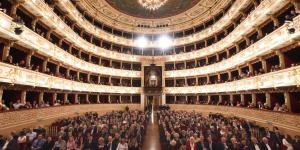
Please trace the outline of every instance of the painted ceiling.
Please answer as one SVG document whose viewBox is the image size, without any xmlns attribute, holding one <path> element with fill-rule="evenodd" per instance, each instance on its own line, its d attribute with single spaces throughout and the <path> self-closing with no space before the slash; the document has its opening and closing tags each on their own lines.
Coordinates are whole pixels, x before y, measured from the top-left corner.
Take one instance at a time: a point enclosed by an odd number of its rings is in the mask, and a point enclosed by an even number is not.
<svg viewBox="0 0 300 150">
<path fill-rule="evenodd" d="M 197 4 L 200 0 L 169 0 L 162 6 L 159 9 L 155 10 L 149 10 L 141 6 L 138 2 L 138 0 L 106 0 L 108 4 L 109 4 L 117 10 L 128 15 L 141 18 L 150 19 L 155 19 L 164 18 L 177 15 L 189 9 Z"/>
</svg>

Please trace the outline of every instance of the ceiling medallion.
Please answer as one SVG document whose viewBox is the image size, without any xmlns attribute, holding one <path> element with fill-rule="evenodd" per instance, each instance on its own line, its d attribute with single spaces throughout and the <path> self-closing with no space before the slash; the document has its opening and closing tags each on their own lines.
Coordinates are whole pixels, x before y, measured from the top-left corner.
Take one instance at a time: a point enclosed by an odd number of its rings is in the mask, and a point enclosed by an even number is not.
<svg viewBox="0 0 300 150">
<path fill-rule="evenodd" d="M 159 8 L 165 4 L 168 0 L 138 0 L 139 4 L 143 6 L 143 7 L 152 11 L 159 9 Z"/>
</svg>

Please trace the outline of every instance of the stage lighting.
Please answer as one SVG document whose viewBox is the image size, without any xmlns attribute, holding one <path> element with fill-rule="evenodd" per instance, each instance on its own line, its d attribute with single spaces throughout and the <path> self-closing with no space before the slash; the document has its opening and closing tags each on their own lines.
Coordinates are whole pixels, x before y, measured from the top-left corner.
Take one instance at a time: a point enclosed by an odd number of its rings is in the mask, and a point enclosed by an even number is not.
<svg viewBox="0 0 300 150">
<path fill-rule="evenodd" d="M 146 37 L 142 36 L 140 37 L 138 37 L 135 41 L 135 45 L 138 47 L 142 48 L 146 47 L 148 43 L 148 39 Z"/>
<path fill-rule="evenodd" d="M 172 39 L 168 36 L 166 35 L 162 35 L 164 36 L 159 37 L 158 41 L 157 41 L 160 48 L 162 49 L 166 49 L 170 47 L 172 43 Z"/>
</svg>

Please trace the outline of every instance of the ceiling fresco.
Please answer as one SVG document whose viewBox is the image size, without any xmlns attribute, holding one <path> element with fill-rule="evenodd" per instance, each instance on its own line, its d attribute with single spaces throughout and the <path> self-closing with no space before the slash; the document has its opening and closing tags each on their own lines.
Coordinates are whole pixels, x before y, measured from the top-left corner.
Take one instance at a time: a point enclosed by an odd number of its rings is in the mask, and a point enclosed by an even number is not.
<svg viewBox="0 0 300 150">
<path fill-rule="evenodd" d="M 150 10 L 143 7 L 138 2 L 138 0 L 106 0 L 108 4 L 109 4 L 113 7 L 119 11 L 128 15 L 141 18 L 152 19 L 164 18 L 177 15 L 189 9 L 197 4 L 200 0 L 169 0 L 162 6 L 159 9 L 155 10 Z"/>
</svg>

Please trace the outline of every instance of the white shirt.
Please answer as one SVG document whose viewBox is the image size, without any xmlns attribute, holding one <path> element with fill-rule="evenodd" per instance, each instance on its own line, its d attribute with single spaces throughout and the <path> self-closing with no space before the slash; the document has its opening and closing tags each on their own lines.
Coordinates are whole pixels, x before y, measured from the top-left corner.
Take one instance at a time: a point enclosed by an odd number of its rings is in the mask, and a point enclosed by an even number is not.
<svg viewBox="0 0 300 150">
<path fill-rule="evenodd" d="M 23 104 L 19 103 L 14 103 L 13 105 L 14 109 L 18 109 L 22 106 L 25 106 Z"/>
<path fill-rule="evenodd" d="M 128 144 L 126 143 L 123 144 L 119 143 L 117 149 L 115 150 L 128 150 Z"/>
<path fill-rule="evenodd" d="M 37 133 L 35 132 L 31 132 L 33 133 L 27 133 L 26 136 L 28 136 L 28 140 L 30 141 L 34 141 L 33 140 L 37 135 Z"/>
<path fill-rule="evenodd" d="M 265 144 L 268 150 L 271 150 L 271 146 L 270 148 L 269 144 Z"/>
<path fill-rule="evenodd" d="M 290 144 L 285 138 L 281 141 L 283 141 L 283 145 L 287 147 L 287 150 L 293 150 L 293 148 L 292 144 Z"/>
<path fill-rule="evenodd" d="M 254 144 L 255 150 L 260 150 L 259 146 L 256 144 Z"/>
<path fill-rule="evenodd" d="M 192 143 L 190 144 L 191 150 L 194 150 L 194 143 Z"/>
</svg>

